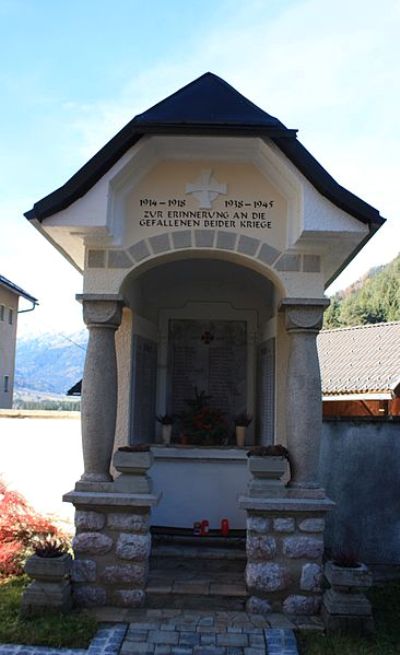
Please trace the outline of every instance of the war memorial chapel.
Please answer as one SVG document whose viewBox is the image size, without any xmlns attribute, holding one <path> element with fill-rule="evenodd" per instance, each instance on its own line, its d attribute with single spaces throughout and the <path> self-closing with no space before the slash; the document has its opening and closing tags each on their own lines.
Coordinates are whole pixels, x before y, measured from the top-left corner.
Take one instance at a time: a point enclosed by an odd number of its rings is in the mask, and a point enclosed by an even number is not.
<svg viewBox="0 0 400 655">
<path fill-rule="evenodd" d="M 144 602 L 151 540 L 150 527 L 190 531 L 197 520 L 208 519 L 210 530 L 219 530 L 221 518 L 228 519 L 232 533 L 247 532 L 247 595 L 258 608 L 270 602 L 270 592 L 288 610 L 313 613 L 318 607 L 318 584 L 303 582 L 310 565 L 315 579 L 321 562 L 323 518 L 332 505 L 317 482 L 321 419 L 321 387 L 316 339 L 328 301 L 323 292 L 384 222 L 378 211 L 339 185 L 301 144 L 295 131 L 255 105 L 219 77 L 208 72 L 132 120 L 61 188 L 36 203 L 25 216 L 83 275 L 83 292 L 78 296 L 90 335 L 82 387 L 83 476 L 65 499 L 77 507 L 76 561 L 81 563 L 76 576 L 76 596 L 82 604 L 136 605 Z M 277 479 L 253 485 L 246 455 L 249 447 L 282 444 L 289 450 L 291 466 L 282 484 Z M 140 487 L 137 467 L 111 462 L 117 448 L 148 442 L 151 456 Z M 206 418 L 192 434 L 178 418 L 189 414 L 201 396 Z M 235 419 L 243 412 L 253 419 L 247 428 L 245 447 L 235 445 Z M 174 416 L 171 444 L 162 442 L 162 426 L 155 417 Z M 116 467 L 122 475 L 114 481 Z"/>
</svg>

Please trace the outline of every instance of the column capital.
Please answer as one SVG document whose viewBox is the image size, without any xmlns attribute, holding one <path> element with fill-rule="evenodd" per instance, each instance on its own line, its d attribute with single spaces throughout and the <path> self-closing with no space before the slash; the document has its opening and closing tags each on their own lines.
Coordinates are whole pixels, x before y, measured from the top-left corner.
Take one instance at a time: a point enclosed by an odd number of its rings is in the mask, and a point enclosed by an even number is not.
<svg viewBox="0 0 400 655">
<path fill-rule="evenodd" d="M 117 329 L 121 323 L 123 302 L 122 297 L 118 295 L 113 296 L 104 294 L 104 295 L 84 294 L 76 298 L 82 301 L 83 307 L 83 317 L 85 324 L 89 327 L 107 327 Z"/>
<path fill-rule="evenodd" d="M 329 299 L 325 298 L 307 298 L 303 299 L 291 298 L 284 298 L 279 307 L 279 311 L 285 312 L 285 327 L 288 332 L 306 331 L 318 333 L 322 326 L 323 312 L 330 303 Z"/>
</svg>

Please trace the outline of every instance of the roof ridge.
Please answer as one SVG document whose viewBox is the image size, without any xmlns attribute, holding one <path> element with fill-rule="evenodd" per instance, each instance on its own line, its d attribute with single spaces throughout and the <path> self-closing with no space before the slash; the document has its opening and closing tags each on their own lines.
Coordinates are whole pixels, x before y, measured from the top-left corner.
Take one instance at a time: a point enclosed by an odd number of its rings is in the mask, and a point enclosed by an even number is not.
<svg viewBox="0 0 400 655">
<path fill-rule="evenodd" d="M 385 326 L 400 325 L 400 320 L 396 321 L 384 321 L 377 323 L 371 323 L 353 326 L 349 326 L 337 328 L 333 328 L 325 329 L 321 330 L 320 334 L 333 333 L 344 331 L 356 330 L 368 328 L 375 328 Z"/>
</svg>

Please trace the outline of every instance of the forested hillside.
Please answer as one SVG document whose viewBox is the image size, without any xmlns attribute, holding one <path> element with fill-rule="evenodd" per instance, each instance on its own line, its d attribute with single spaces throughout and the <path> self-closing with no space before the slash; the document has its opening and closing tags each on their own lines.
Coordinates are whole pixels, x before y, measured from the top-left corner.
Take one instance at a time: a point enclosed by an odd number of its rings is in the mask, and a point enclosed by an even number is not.
<svg viewBox="0 0 400 655">
<path fill-rule="evenodd" d="M 400 253 L 393 261 L 386 265 L 371 269 L 368 274 L 346 289 L 331 297 L 331 304 L 325 313 L 324 328 L 334 328 L 400 320 Z"/>
</svg>

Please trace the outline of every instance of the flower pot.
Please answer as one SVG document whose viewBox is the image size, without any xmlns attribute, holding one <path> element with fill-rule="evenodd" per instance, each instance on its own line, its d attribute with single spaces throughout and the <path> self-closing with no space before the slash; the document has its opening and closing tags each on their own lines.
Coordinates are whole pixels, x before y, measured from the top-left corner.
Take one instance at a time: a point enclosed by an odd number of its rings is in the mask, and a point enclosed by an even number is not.
<svg viewBox="0 0 400 655">
<path fill-rule="evenodd" d="M 25 565 L 24 570 L 31 578 L 40 580 L 53 581 L 61 580 L 69 575 L 72 565 L 72 559 L 70 554 L 65 553 L 58 557 L 41 557 L 35 554 L 28 559 Z"/>
<path fill-rule="evenodd" d="M 333 589 L 339 592 L 348 592 L 352 590 L 357 591 L 366 591 L 372 584 L 372 575 L 368 568 L 365 564 L 361 563 L 356 566 L 350 566 L 352 567 L 336 565 L 334 561 L 327 561 L 324 572 L 327 580 Z"/>
<path fill-rule="evenodd" d="M 240 426 L 238 424 L 235 428 L 236 442 L 237 447 L 244 447 L 245 445 L 247 427 L 245 426 Z"/>
<path fill-rule="evenodd" d="M 113 462 L 116 469 L 120 474 L 114 481 L 113 487 L 116 492 L 138 494 L 148 494 L 152 492 L 152 481 L 146 472 L 151 468 L 153 461 L 153 453 L 150 451 L 124 451 L 118 450 L 114 455 Z"/>
<path fill-rule="evenodd" d="M 248 459 L 248 467 L 252 478 L 248 484 L 249 495 L 254 496 L 265 497 L 281 495 L 284 493 L 284 486 L 281 480 L 286 470 L 286 461 L 284 457 L 280 456 L 250 456 Z"/>
<path fill-rule="evenodd" d="M 21 616 L 26 617 L 48 614 L 50 612 L 68 612 L 72 606 L 71 583 L 69 577 L 72 565 L 72 557 L 68 554 L 64 554 L 58 557 L 40 557 L 35 554 L 28 559 L 23 570 L 34 580 L 25 588 L 21 601 L 20 612 Z"/>
<path fill-rule="evenodd" d="M 119 450 L 115 452 L 113 460 L 114 467 L 121 473 L 126 473 L 136 475 L 144 475 L 147 470 L 152 466 L 153 460 L 153 455 L 151 451 L 139 451 L 135 452 L 123 451 Z"/>
<path fill-rule="evenodd" d="M 323 594 L 321 613 L 327 632 L 331 633 L 339 631 L 355 633 L 363 635 L 373 633 L 375 629 L 371 605 L 364 593 L 372 584 L 372 575 L 364 563 L 350 567 L 340 566 L 329 560 L 325 565 L 324 574 L 331 587 Z"/>
<path fill-rule="evenodd" d="M 258 479 L 280 480 L 286 470 L 286 461 L 284 457 L 280 456 L 250 456 L 248 459 L 248 467 L 253 476 Z"/>
<path fill-rule="evenodd" d="M 165 445 L 169 445 L 171 441 L 172 430 L 172 426 L 171 424 L 167 425 L 163 424 L 162 427 L 162 440 Z"/>
</svg>

